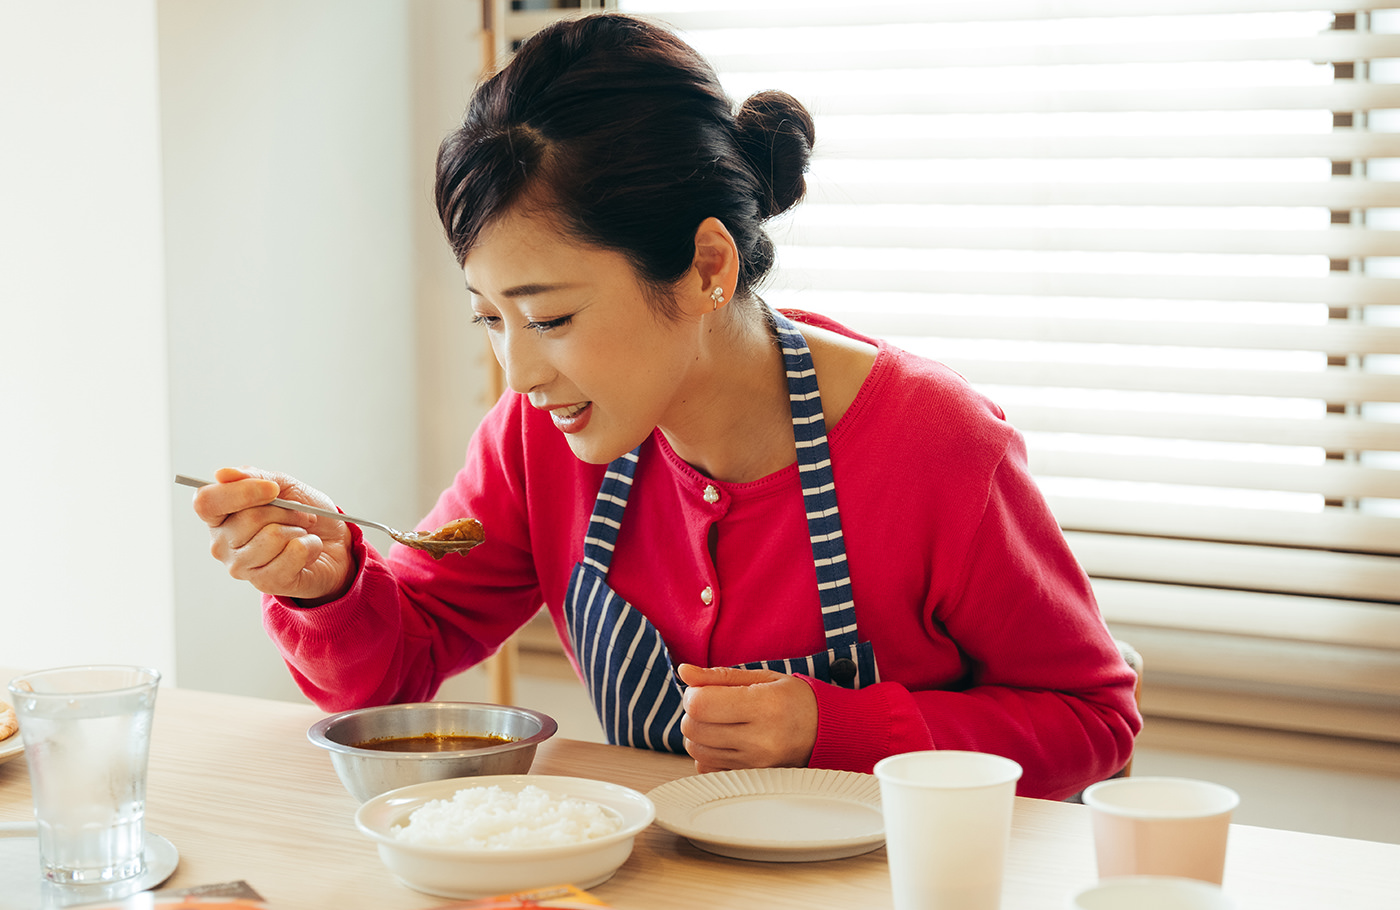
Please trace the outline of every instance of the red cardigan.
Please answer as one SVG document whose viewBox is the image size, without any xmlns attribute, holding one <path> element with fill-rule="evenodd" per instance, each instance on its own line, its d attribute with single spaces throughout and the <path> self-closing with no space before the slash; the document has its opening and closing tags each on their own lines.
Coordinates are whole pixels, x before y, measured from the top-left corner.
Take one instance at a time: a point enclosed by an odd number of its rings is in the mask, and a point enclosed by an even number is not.
<svg viewBox="0 0 1400 910">
<path fill-rule="evenodd" d="M 1141 721 L 1133 700 L 1133 679 L 1101 619 L 1088 582 L 1028 472 L 1023 442 L 998 409 L 947 367 L 870 339 L 880 347 L 875 364 L 853 404 L 829 436 L 860 636 L 873 642 L 882 683 L 855 692 L 812 680 L 820 717 L 812 766 L 867 771 L 886 754 L 933 748 L 985 751 L 1011 757 L 1023 766 L 1020 794 L 1061 799 L 1125 765 Z M 481 518 L 488 538 L 467 557 L 433 558 L 397 545 L 383 558 L 354 533 L 359 573 L 344 599 L 310 610 L 266 597 L 264 622 L 304 692 L 325 710 L 432 698 L 442 681 L 486 657 L 545 604 L 569 651 L 559 607 L 605 467 L 579 462 L 546 414 L 509 392 L 489 413 L 472 439 L 464 467 L 419 528 L 431 529 L 463 515 Z M 825 648 L 813 564 L 795 464 L 754 483 L 714 483 L 678 458 L 658 430 L 644 445 L 609 578 L 612 588 L 655 624 L 675 661 L 714 666 L 809 654 Z M 861 337 L 819 316 L 792 312 L 791 318 Z M 712 562 L 706 540 L 717 524 L 717 550 Z M 701 494 L 712 482 L 721 494 L 712 505 Z"/>
</svg>

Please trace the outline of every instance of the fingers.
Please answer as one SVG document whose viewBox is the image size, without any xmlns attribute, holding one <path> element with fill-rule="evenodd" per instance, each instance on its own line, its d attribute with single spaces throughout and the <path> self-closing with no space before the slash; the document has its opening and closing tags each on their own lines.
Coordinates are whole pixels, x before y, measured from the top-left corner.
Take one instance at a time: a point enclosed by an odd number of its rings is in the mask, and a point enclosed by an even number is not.
<svg viewBox="0 0 1400 910">
<path fill-rule="evenodd" d="M 689 686 L 738 686 L 753 685 L 782 679 L 784 675 L 771 670 L 762 669 L 758 670 L 729 667 L 711 667 L 705 668 L 683 662 L 677 668 L 677 673 L 683 683 Z"/>
<path fill-rule="evenodd" d="M 783 679 L 785 675 L 766 670 L 746 670 L 735 668 L 701 668 L 683 663 L 678 669 L 678 674 L 688 687 L 681 698 L 685 713 L 699 722 L 710 724 L 732 724 L 743 723 L 752 719 L 756 710 L 760 709 L 770 694 L 757 687 Z"/>
<path fill-rule="evenodd" d="M 289 526 L 267 525 L 244 546 L 230 553 L 226 560 L 230 576 L 251 582 L 261 590 L 267 588 L 285 588 L 293 586 L 298 575 L 318 558 L 324 548 L 321 539 L 298 528 Z"/>
<path fill-rule="evenodd" d="M 728 725 L 720 727 L 689 724 L 684 717 L 681 724 L 686 750 L 695 761 L 698 772 L 768 767 L 802 767 L 806 761 L 790 756 L 789 751 L 763 735 L 763 731 L 751 726 Z"/>
<path fill-rule="evenodd" d="M 702 754 L 702 758 L 693 756 L 696 774 L 701 774 L 731 770 L 741 770 L 751 766 L 732 761 L 722 760 L 716 761 Z M 686 746 L 692 745 L 688 741 Z"/>
<path fill-rule="evenodd" d="M 217 526 L 223 517 L 238 511 L 267 504 L 276 498 L 305 503 L 327 509 L 335 509 L 333 501 L 324 494 L 288 475 L 249 467 L 238 468 L 224 467 L 215 472 L 216 483 L 199 488 L 194 494 L 195 513 L 212 526 Z"/>
<path fill-rule="evenodd" d="M 223 467 L 215 470 L 215 480 L 221 483 L 225 483 L 247 478 L 260 478 L 269 479 L 264 472 L 252 467 L 239 468 L 229 467 Z"/>
<path fill-rule="evenodd" d="M 800 679 L 773 671 L 726 668 L 703 668 L 682 664 L 677 673 L 689 686 L 683 696 L 684 715 L 680 723 L 687 750 L 697 762 L 697 771 L 749 767 L 806 766 L 816 739 L 817 717 L 816 699 L 808 685 Z"/>
<path fill-rule="evenodd" d="M 281 487 L 277 481 L 256 476 L 232 468 L 222 468 L 216 474 L 217 483 L 207 485 L 195 491 L 193 499 L 193 507 L 197 516 L 211 527 L 218 527 L 231 515 L 253 507 L 264 506 L 280 495 Z"/>
<path fill-rule="evenodd" d="M 342 595 L 353 574 L 352 560 L 344 544 L 325 540 L 319 535 L 293 525 L 266 524 L 242 546 L 229 548 L 220 546 L 222 528 L 215 532 L 215 541 L 211 548 L 226 566 L 231 577 L 248 582 L 264 594 L 307 601 L 326 601 Z"/>
<path fill-rule="evenodd" d="M 299 515 L 283 510 L 276 510 L 279 516 L 286 516 L 286 520 L 269 521 L 264 519 L 267 509 L 244 510 L 231 517 L 211 537 L 211 554 L 229 567 L 229 574 L 241 580 L 250 580 L 253 574 L 269 566 L 282 555 L 284 550 L 300 541 L 307 553 L 298 570 L 317 556 L 322 548 L 321 540 L 294 521 Z M 315 541 L 314 545 L 307 542 L 308 538 Z"/>
<path fill-rule="evenodd" d="M 194 511 L 210 528 L 210 551 L 235 579 L 248 581 L 264 594 L 318 600 L 344 588 L 352 568 L 351 535 L 345 523 L 269 505 L 275 497 L 334 509 L 328 497 L 286 475 L 249 468 L 222 468 L 215 473 L 216 482 L 200 488 L 194 494 Z"/>
</svg>

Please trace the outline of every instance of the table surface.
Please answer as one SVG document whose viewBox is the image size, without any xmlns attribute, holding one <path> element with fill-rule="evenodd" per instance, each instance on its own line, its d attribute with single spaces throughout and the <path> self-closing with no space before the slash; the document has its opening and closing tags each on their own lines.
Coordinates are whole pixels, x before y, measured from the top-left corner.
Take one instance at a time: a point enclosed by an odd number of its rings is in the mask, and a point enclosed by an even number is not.
<svg viewBox="0 0 1400 910">
<path fill-rule="evenodd" d="M 148 779 L 147 830 L 168 838 L 180 851 L 180 862 L 166 889 L 245 880 L 276 910 L 436 908 L 449 901 L 413 891 L 397 881 L 380 862 L 374 846 L 353 825 L 357 802 L 343 789 L 325 753 L 307 741 L 306 729 L 325 714 L 308 705 L 165 687 L 158 696 Z M 814 863 L 766 863 L 725 858 L 706 853 L 655 824 L 638 836 L 633 854 L 615 876 L 590 892 L 618 910 L 713 908 L 789 908 L 807 910 L 892 907 L 885 850 L 857 857 Z M 1237 825 L 1231 830 L 1224 887 L 1242 910 L 1314 910 L 1323 906 L 1363 910 L 1400 907 L 1400 845 Z M 1088 811 L 1081 805 L 1017 798 L 1007 864 L 1003 905 L 1008 910 L 1062 910 L 1068 895 L 1096 879 Z M 606 780 L 643 791 L 694 771 L 685 757 L 560 739 L 541 745 L 532 772 Z M 22 756 L 0 766 L 0 822 L 32 820 L 27 766 Z"/>
</svg>

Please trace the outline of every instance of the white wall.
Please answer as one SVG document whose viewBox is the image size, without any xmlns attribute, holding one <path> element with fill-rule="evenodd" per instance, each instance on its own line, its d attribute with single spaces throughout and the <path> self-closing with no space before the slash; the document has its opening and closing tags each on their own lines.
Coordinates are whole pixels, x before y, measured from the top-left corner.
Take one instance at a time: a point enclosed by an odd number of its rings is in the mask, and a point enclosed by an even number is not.
<svg viewBox="0 0 1400 910">
<path fill-rule="evenodd" d="M 69 0 L 59 3 L 0 0 L 0 422 L 0 570 L 6 581 L 0 600 L 0 665 L 28 668 L 91 661 L 136 662 L 175 673 L 172 574 L 162 213 L 155 0 Z"/>
<path fill-rule="evenodd" d="M 168 265 L 172 456 L 177 470 L 207 477 L 220 465 L 257 465 L 286 471 L 327 492 L 348 511 L 410 525 L 416 486 L 410 192 L 410 77 L 404 5 L 363 0 L 176 0 L 160 3 L 160 54 Z M 181 684 L 279 695 L 295 691 L 260 628 L 258 598 L 246 585 L 235 585 L 207 555 L 207 536 L 181 493 L 175 511 L 177 644 Z"/>
<path fill-rule="evenodd" d="M 436 225 L 430 194 L 433 157 L 442 134 L 458 119 L 479 67 L 474 21 L 461 22 L 460 3 L 388 3 L 381 0 L 169 0 L 160 4 L 160 25 L 172 378 L 172 449 L 178 470 L 207 475 L 223 464 L 255 464 L 287 471 L 326 491 L 347 511 L 410 527 L 422 513 L 419 441 L 437 422 L 421 420 L 417 394 L 420 365 L 418 302 L 446 280 L 454 284 L 457 310 L 466 311 L 462 281 Z M 177 643 L 182 684 L 202 688 L 291 697 L 296 691 L 261 629 L 257 597 L 207 556 L 207 537 L 182 500 L 175 507 Z M 435 441 L 458 432 L 455 450 L 443 456 L 459 464 L 467 433 L 478 417 L 460 410 L 452 431 L 431 433 Z M 438 97 L 453 99 L 447 115 L 428 116 Z M 448 335 L 438 356 L 464 357 Z M 462 385 L 480 390 L 485 374 L 476 369 Z"/>
<path fill-rule="evenodd" d="M 486 379 L 498 370 L 484 333 L 473 326 L 464 277 L 454 260 L 432 202 L 436 152 L 442 138 L 459 124 L 484 66 L 485 53 L 480 4 L 449 0 L 421 0 L 410 5 L 411 40 L 415 62 L 415 112 L 412 198 L 417 242 L 418 316 L 416 345 L 419 388 L 419 513 L 425 513 L 462 465 L 464 451 L 472 430 L 493 401 L 493 384 Z"/>
<path fill-rule="evenodd" d="M 171 485 L 174 471 L 206 476 L 224 464 L 256 464 L 292 472 L 331 494 L 347 510 L 410 526 L 454 468 L 489 395 L 484 369 L 461 373 L 450 395 L 419 395 L 420 376 L 441 372 L 440 360 L 481 366 L 483 347 L 465 325 L 466 294 L 431 210 L 431 171 L 438 139 L 457 121 L 480 68 L 479 9 L 447 0 L 89 0 L 1 0 L 0 247 L 3 300 L 3 476 L 11 481 L 0 540 L 10 583 L 0 626 L 0 665 L 31 666 L 95 659 L 155 662 L 182 686 L 299 698 L 261 627 L 256 591 L 231 579 L 207 553 L 207 533 L 188 508 L 189 491 Z M 99 546 L 56 546 L 29 531 L 97 519 Z M 60 508 L 42 506 L 39 496 L 57 494 Z"/>
</svg>

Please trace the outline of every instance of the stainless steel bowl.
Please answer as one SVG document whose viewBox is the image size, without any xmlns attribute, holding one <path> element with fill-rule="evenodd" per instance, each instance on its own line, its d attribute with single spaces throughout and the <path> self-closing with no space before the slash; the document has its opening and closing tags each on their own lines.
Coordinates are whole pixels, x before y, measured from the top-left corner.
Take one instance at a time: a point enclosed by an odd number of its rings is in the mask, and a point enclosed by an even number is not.
<svg viewBox="0 0 1400 910">
<path fill-rule="evenodd" d="M 329 751 L 333 766 L 349 793 L 362 803 L 388 790 L 421 782 L 460 777 L 527 773 L 533 761 L 537 746 L 557 732 L 557 721 L 543 713 L 519 707 L 467 702 L 427 702 L 365 708 L 339 713 L 320 720 L 307 731 L 310 742 Z M 429 734 L 468 736 L 498 736 L 512 741 L 500 745 L 463 751 L 409 753 L 357 748 L 355 744 L 377 739 L 421 736 Z"/>
</svg>

